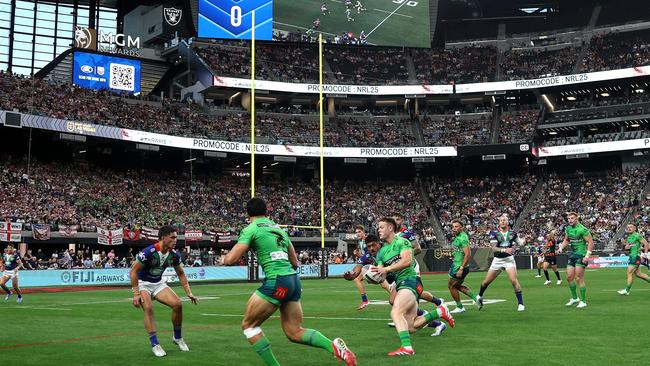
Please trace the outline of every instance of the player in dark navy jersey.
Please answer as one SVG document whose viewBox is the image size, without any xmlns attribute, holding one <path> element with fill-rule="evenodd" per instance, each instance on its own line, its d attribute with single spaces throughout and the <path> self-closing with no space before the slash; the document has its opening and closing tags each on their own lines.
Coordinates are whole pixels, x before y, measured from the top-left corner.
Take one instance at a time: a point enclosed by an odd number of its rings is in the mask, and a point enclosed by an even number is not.
<svg viewBox="0 0 650 366">
<path fill-rule="evenodd" d="M 133 303 L 135 307 L 142 307 L 144 311 L 144 324 L 150 338 L 153 353 L 158 357 L 162 357 L 166 355 L 158 340 L 153 310 L 153 299 L 172 308 L 172 320 L 174 332 L 173 343 L 179 346 L 180 351 L 189 351 L 189 348 L 183 339 L 181 330 L 182 322 L 182 303 L 178 296 L 166 283 L 162 278 L 164 272 L 167 267 L 173 267 L 186 294 L 192 303 L 196 304 L 198 300 L 192 293 L 187 278 L 181 265 L 179 253 L 174 249 L 177 239 L 176 230 L 170 226 L 164 226 L 159 231 L 159 241 L 153 245 L 148 246 L 139 253 L 130 272 L 130 276 L 133 293 Z"/>
<path fill-rule="evenodd" d="M 3 253 L 2 262 L 4 268 L 0 280 L 0 286 L 6 293 L 4 300 L 7 301 L 10 297 L 12 293 L 6 285 L 6 284 L 10 279 L 13 285 L 14 291 L 18 294 L 17 301 L 20 304 L 23 300 L 22 294 L 18 285 L 18 275 L 19 269 L 24 268 L 19 254 L 15 249 L 12 244 L 9 244 Z"/>
</svg>

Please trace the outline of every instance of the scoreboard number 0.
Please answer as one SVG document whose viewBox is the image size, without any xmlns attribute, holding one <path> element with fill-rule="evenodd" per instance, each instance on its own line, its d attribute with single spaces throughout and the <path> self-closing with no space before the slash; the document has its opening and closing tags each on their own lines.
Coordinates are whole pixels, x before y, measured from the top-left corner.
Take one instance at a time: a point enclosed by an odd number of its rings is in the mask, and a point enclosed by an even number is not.
<svg viewBox="0 0 650 366">
<path fill-rule="evenodd" d="M 231 25 L 235 27 L 237 27 L 241 25 L 242 21 L 242 10 L 240 6 L 232 6 L 231 8 L 230 15 Z"/>
</svg>

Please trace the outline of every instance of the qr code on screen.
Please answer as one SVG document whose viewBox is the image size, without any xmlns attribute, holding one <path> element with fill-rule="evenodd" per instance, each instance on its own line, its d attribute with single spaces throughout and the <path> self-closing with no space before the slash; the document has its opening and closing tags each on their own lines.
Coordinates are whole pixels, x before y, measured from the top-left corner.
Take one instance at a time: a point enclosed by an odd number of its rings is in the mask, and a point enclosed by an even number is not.
<svg viewBox="0 0 650 366">
<path fill-rule="evenodd" d="M 127 65 L 114 63 L 110 63 L 110 75 L 109 84 L 110 89 L 129 91 L 133 92 L 135 89 L 135 67 L 131 65 Z"/>
</svg>

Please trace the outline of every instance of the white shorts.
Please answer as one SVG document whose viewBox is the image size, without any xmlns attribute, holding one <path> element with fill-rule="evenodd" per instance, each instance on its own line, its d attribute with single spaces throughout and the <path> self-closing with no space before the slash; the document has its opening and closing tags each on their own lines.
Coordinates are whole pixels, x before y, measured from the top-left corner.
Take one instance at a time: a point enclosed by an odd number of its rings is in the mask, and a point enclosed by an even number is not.
<svg viewBox="0 0 650 366">
<path fill-rule="evenodd" d="M 538 256 L 538 263 L 543 263 L 544 261 L 544 256 Z"/>
<path fill-rule="evenodd" d="M 14 278 L 18 279 L 19 276 L 18 271 L 12 270 L 5 270 L 3 273 L 3 277 L 9 277 L 7 278 L 12 279 Z"/>
<path fill-rule="evenodd" d="M 153 283 L 146 281 L 139 280 L 138 284 L 139 289 L 141 292 L 145 291 L 149 293 L 153 299 L 158 294 L 165 289 L 169 288 L 165 282 L 161 280 L 160 282 L 154 283 Z"/>
<path fill-rule="evenodd" d="M 413 259 L 415 262 L 414 269 L 417 275 L 417 276 L 421 276 L 420 267 L 419 263 L 414 257 Z"/>
<path fill-rule="evenodd" d="M 515 256 L 507 256 L 509 257 L 502 258 L 494 257 L 494 258 L 489 269 L 489 270 L 500 271 L 507 270 L 511 268 L 515 268 L 516 270 L 516 263 L 514 257 Z"/>
</svg>

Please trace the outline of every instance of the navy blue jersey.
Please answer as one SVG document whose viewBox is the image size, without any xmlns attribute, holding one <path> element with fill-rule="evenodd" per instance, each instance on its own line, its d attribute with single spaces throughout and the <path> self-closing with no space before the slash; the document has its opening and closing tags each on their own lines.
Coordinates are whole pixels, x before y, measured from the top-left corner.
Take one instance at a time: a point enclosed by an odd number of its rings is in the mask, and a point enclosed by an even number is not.
<svg viewBox="0 0 650 366">
<path fill-rule="evenodd" d="M 3 261 L 5 266 L 5 270 L 9 270 L 7 271 L 13 270 L 18 266 L 17 262 L 21 259 L 19 253 L 19 252 L 14 250 L 13 253 L 6 253 L 6 251 L 3 255 Z"/>
<path fill-rule="evenodd" d="M 138 263 L 140 263 L 144 266 L 138 273 L 138 279 L 144 281 L 155 283 L 160 282 L 162 278 L 162 275 L 167 267 L 175 267 L 180 265 L 180 254 L 174 250 L 168 251 L 166 258 L 160 251 L 160 244 L 156 243 L 147 247 L 138 253 L 137 258 Z"/>
<path fill-rule="evenodd" d="M 357 259 L 357 260 L 356 264 L 363 265 L 375 265 L 375 259 L 367 250 L 366 253 Z"/>
<path fill-rule="evenodd" d="M 517 243 L 518 234 L 512 230 L 503 232 L 499 230 L 491 233 L 491 241 L 496 241 L 496 247 L 502 249 L 515 248 Z M 513 255 L 506 253 L 502 253 L 498 252 L 493 256 L 500 258 L 504 258 Z"/>
</svg>

